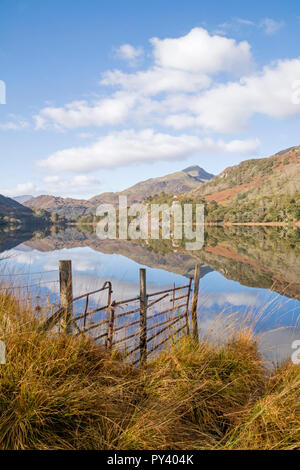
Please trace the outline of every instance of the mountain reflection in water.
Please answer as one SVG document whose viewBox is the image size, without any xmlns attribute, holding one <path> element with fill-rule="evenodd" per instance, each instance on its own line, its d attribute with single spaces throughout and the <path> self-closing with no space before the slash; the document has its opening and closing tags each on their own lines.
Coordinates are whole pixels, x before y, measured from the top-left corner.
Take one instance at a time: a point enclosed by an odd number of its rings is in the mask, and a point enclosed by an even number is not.
<svg viewBox="0 0 300 470">
<path fill-rule="evenodd" d="M 99 240 L 91 229 L 77 229 L 71 226 L 64 231 L 49 233 L 0 232 L 1 274 L 1 280 L 19 287 L 23 285 L 31 286 L 32 295 L 49 295 L 50 302 L 58 303 L 58 260 L 63 259 L 72 259 L 74 276 L 74 294 L 79 295 L 98 288 L 107 280 L 112 280 L 115 300 L 137 296 L 139 267 L 147 267 L 148 291 L 152 291 L 186 283 L 186 277 L 192 275 L 196 263 L 201 263 L 201 272 L 199 308 L 199 323 L 202 331 L 206 331 L 221 313 L 225 316 L 230 314 L 247 315 L 253 319 L 259 317 L 255 328 L 257 332 L 264 332 L 261 342 L 267 357 L 289 357 L 292 351 L 291 346 L 292 340 L 300 338 L 299 322 L 300 296 L 300 231 L 275 227 L 213 227 L 206 230 L 204 248 L 200 251 L 185 251 L 178 247 L 173 246 L 171 241 L 161 241 L 134 242 L 119 240 Z"/>
</svg>

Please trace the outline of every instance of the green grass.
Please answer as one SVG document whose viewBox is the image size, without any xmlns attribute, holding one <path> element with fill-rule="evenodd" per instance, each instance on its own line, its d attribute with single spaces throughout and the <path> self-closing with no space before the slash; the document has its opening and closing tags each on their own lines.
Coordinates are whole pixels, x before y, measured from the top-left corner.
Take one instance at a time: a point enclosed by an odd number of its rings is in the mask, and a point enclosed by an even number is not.
<svg viewBox="0 0 300 470">
<path fill-rule="evenodd" d="M 245 330 L 231 335 L 226 344 L 214 346 L 205 341 L 196 344 L 186 336 L 142 368 L 134 368 L 124 362 L 118 353 L 111 354 L 97 347 L 87 339 L 40 332 L 40 320 L 16 298 L 3 295 L 0 299 L 0 338 L 5 340 L 7 348 L 7 364 L 0 366 L 0 449 L 155 449 L 300 449 L 299 407 L 300 381 L 300 367 L 287 363 L 267 374 L 251 333 Z"/>
</svg>

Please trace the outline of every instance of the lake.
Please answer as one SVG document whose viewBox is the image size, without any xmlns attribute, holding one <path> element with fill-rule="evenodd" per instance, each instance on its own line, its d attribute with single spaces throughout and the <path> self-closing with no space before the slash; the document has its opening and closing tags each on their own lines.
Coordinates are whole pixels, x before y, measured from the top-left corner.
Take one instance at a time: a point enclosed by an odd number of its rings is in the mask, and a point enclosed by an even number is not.
<svg viewBox="0 0 300 470">
<path fill-rule="evenodd" d="M 221 315 L 223 319 L 235 317 L 239 323 L 246 317 L 249 322 L 255 321 L 255 332 L 259 334 L 260 348 L 267 360 L 280 360 L 290 357 L 293 351 L 291 347 L 293 340 L 300 339 L 300 231 L 276 227 L 210 227 L 205 234 L 205 245 L 203 250 L 186 252 L 168 240 L 160 241 L 134 242 L 119 240 L 99 240 L 91 227 L 70 227 L 63 231 L 40 233 L 6 231 L 0 233 L 1 280 L 17 292 L 30 291 L 35 299 L 39 295 L 42 304 L 46 300 L 52 304 L 59 304 L 58 262 L 62 259 L 72 259 L 74 291 L 75 296 L 98 289 L 108 280 L 112 282 L 114 300 L 136 297 L 139 292 L 139 267 L 147 268 L 147 290 L 152 292 L 186 284 L 189 277 L 193 275 L 195 263 L 201 263 L 201 273 L 198 318 L 201 334 L 221 323 L 218 319 Z"/>
</svg>

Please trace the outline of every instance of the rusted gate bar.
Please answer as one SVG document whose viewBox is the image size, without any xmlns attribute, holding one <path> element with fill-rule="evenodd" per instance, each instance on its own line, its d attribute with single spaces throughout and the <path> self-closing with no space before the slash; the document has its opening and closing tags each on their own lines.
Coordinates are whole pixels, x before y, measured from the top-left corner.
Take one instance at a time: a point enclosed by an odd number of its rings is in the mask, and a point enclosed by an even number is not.
<svg viewBox="0 0 300 470">
<path fill-rule="evenodd" d="M 142 366 L 146 362 L 147 354 L 147 303 L 146 280 L 146 271 L 143 267 L 140 270 L 140 362 Z"/>
<path fill-rule="evenodd" d="M 106 319 L 99 322 L 95 323 L 87 328 L 83 329 L 85 330 L 80 330 L 79 332 L 75 334 L 75 336 L 79 336 L 80 335 L 85 334 L 90 331 L 96 328 L 98 328 L 106 324 L 107 326 L 107 319 Z"/>
<path fill-rule="evenodd" d="M 194 279 L 193 294 L 191 312 L 193 331 L 193 335 L 194 339 L 198 342 L 199 339 L 198 334 L 197 310 L 198 300 L 199 291 L 200 271 L 200 264 L 197 264 L 195 267 Z"/>
<path fill-rule="evenodd" d="M 106 281 L 101 288 L 91 292 L 81 295 L 78 297 L 73 299 L 73 303 L 79 300 L 86 299 L 84 313 L 74 318 L 74 323 L 79 331 L 78 335 L 79 334 L 86 333 L 104 324 L 108 325 L 108 317 L 106 320 L 98 322 L 92 325 L 87 327 L 87 317 L 104 310 L 108 311 L 111 305 L 112 286 L 110 281 Z M 88 309 L 91 296 L 107 290 L 108 296 L 106 305 L 89 311 Z M 81 331 L 78 325 L 79 321 L 83 319 L 83 328 Z"/>
<path fill-rule="evenodd" d="M 181 315 L 173 320 L 174 319 L 168 318 L 168 319 L 161 322 L 157 323 L 153 325 L 149 328 L 148 327 L 148 332 L 154 329 L 164 325 L 167 325 L 171 327 L 174 321 L 178 321 L 176 320 L 181 319 L 184 317 L 185 317 L 185 313 Z M 161 333 L 159 332 L 154 335 L 158 335 L 157 336 Z M 148 343 L 150 340 L 149 338 Z"/>
<path fill-rule="evenodd" d="M 183 330 L 183 329 L 187 327 L 185 326 L 186 325 L 182 326 L 174 332 L 172 332 L 172 334 L 165 338 L 159 343 L 154 346 L 151 350 L 147 351 L 147 354 L 148 356 L 153 352 L 172 338 L 176 338 L 176 335 Z M 174 345 L 176 342 L 175 340 Z M 135 364 L 134 362 L 133 365 Z"/>
<path fill-rule="evenodd" d="M 148 296 L 149 297 L 155 296 L 161 294 L 167 293 L 171 293 L 171 292 L 180 290 L 185 289 L 189 287 L 188 283 L 187 285 L 177 287 L 164 290 L 165 291 L 160 291 L 152 293 L 149 293 Z"/>
<path fill-rule="evenodd" d="M 102 311 L 105 310 L 107 310 L 108 306 L 108 304 L 104 306 L 100 308 L 99 308 L 86 312 L 83 314 L 75 318 L 76 322 L 86 317 Z M 98 290 L 100 291 L 104 290 L 102 289 Z M 92 294 L 87 294 L 90 295 Z"/>
<path fill-rule="evenodd" d="M 177 334 L 185 328 L 186 328 L 186 325 L 183 326 L 176 330 L 176 332 L 163 339 L 161 342 L 154 346 L 151 350 L 147 351 L 147 356 L 148 356 L 172 338 L 175 338 Z M 136 349 L 135 349 L 131 351 L 130 352 L 126 357 L 129 357 L 132 353 L 136 351 Z M 139 360 L 137 360 L 133 362 L 132 365 L 136 365 L 137 364 Z M 175 344 L 178 340 L 173 343 Z"/>
<path fill-rule="evenodd" d="M 106 337 L 105 343 L 106 347 L 110 349 L 115 345 L 136 336 L 132 334 L 128 336 L 114 341 L 115 332 L 136 324 L 140 323 L 139 334 L 139 344 L 129 353 L 132 353 L 139 349 L 141 366 L 146 363 L 148 352 L 148 342 L 153 340 L 155 336 L 158 336 L 168 328 L 172 326 L 185 317 L 186 318 L 185 327 L 189 335 L 189 303 L 192 292 L 192 278 L 187 285 L 164 290 L 147 294 L 146 277 L 146 269 L 140 269 L 140 295 L 133 298 L 121 301 L 112 302 L 112 287 L 110 282 L 106 281 L 100 289 L 81 295 L 77 298 L 73 298 L 72 278 L 72 265 L 71 261 L 60 260 L 60 293 L 61 305 L 58 311 L 45 321 L 43 325 L 43 329 L 49 329 L 63 319 L 65 320 L 65 329 L 68 334 L 72 333 L 73 326 L 77 326 L 77 322 L 83 319 L 83 329 L 77 334 L 85 333 L 106 324 L 107 326 L 106 332 L 92 339 L 96 340 Z M 183 308 L 185 313 L 179 315 L 173 320 L 161 320 L 158 324 L 150 326 L 149 331 L 165 326 L 162 330 L 156 332 L 148 340 L 147 319 L 147 313 L 149 308 L 168 297 L 170 296 L 171 307 L 164 311 L 156 312 L 149 317 L 149 320 L 161 316 L 166 313 Z M 193 336 L 198 340 L 197 307 L 198 303 L 200 272 L 200 266 L 198 263 L 195 268 L 193 296 L 191 311 Z M 108 290 L 108 294 L 107 305 L 88 311 L 91 296 L 105 290 Z M 115 329 L 115 322 L 119 318 L 133 314 L 140 312 L 139 319 L 135 320 L 127 325 L 121 326 Z M 107 310 L 107 318 L 95 323 L 91 325 L 87 325 L 87 317 L 95 313 L 103 310 Z M 77 317 L 73 318 L 73 302 L 86 298 L 84 312 Z M 139 301 L 139 307 L 118 314 L 116 309 L 122 305 Z M 176 306 L 176 303 L 183 299 L 187 300 L 181 304 Z M 187 293 L 182 293 L 182 289 L 187 289 Z M 178 296 L 174 295 L 178 290 Z"/>
<path fill-rule="evenodd" d="M 159 337 L 158 336 L 169 328 L 171 327 L 183 318 L 184 318 L 185 314 L 182 314 L 182 315 L 176 318 L 170 322 L 169 323 L 166 327 L 162 328 L 159 332 L 154 333 L 148 340 L 148 342 L 152 341 L 155 337 Z"/>
<path fill-rule="evenodd" d="M 71 260 L 60 260 L 59 263 L 60 292 L 60 304 L 64 311 L 65 326 L 65 330 L 67 334 L 72 334 L 73 305 L 73 296 L 72 273 L 72 264 Z"/>
</svg>

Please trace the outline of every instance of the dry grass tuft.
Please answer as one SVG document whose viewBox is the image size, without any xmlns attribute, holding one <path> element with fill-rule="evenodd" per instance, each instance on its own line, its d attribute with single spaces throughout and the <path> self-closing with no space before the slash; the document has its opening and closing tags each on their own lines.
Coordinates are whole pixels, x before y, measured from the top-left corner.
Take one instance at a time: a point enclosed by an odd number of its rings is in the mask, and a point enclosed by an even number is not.
<svg viewBox="0 0 300 470">
<path fill-rule="evenodd" d="M 299 366 L 288 362 L 275 369 L 273 373 L 266 381 L 263 394 L 255 400 L 250 401 L 240 422 L 231 433 L 225 446 L 226 448 L 243 449 L 280 450 L 300 450 L 300 379 Z"/>
<path fill-rule="evenodd" d="M 141 369 L 130 367 L 116 352 L 111 355 L 95 346 L 88 339 L 41 333 L 39 329 L 40 322 L 31 309 L 13 297 L 2 295 L 0 299 L 0 335 L 7 345 L 7 364 L 0 367 L 0 449 L 209 449 L 232 448 L 295 449 L 300 447 L 299 424 L 299 368 L 290 364 L 275 369 L 272 375 L 267 377 L 253 337 L 248 331 L 236 333 L 224 344 L 217 347 L 204 340 L 197 345 L 189 338 L 183 338 L 175 345 Z"/>
</svg>

